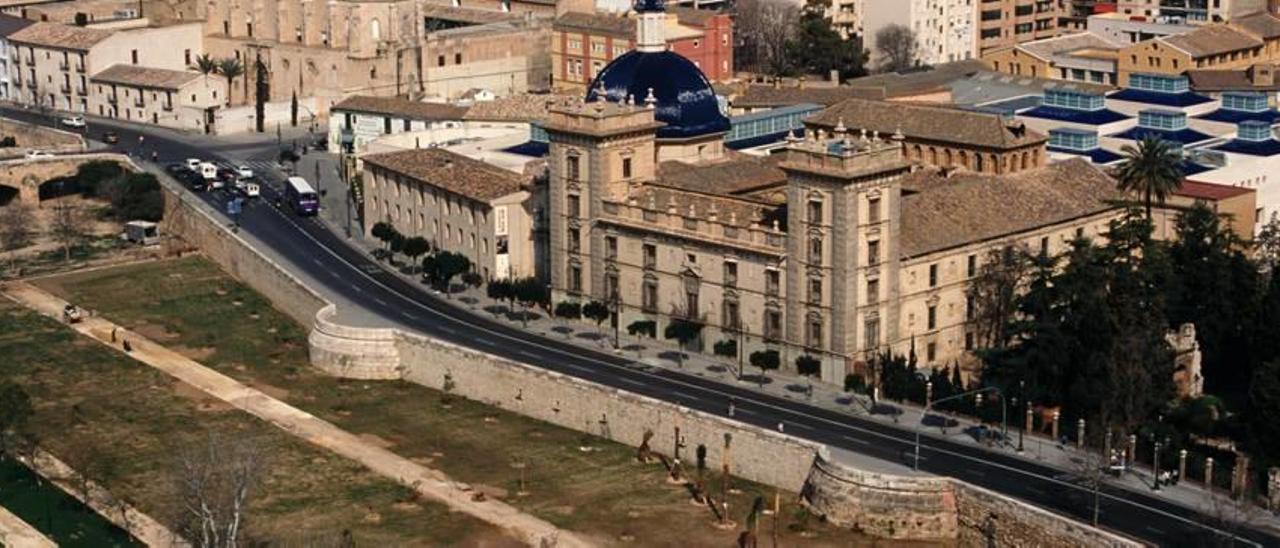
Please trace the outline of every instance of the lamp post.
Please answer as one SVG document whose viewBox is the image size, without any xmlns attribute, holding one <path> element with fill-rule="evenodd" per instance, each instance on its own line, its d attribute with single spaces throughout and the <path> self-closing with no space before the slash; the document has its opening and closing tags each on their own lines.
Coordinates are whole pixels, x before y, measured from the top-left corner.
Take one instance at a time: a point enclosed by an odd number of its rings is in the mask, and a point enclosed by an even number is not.
<svg viewBox="0 0 1280 548">
<path fill-rule="evenodd" d="M 1023 442 L 1024 434 L 1029 427 L 1031 422 L 1030 411 L 1030 402 L 1025 393 L 1025 380 L 1019 380 L 1019 393 L 1022 394 L 1024 400 L 1023 404 L 1026 409 L 1024 413 L 1024 425 L 1019 431 L 1019 441 L 1017 451 L 1020 454 L 1024 452 L 1024 444 Z"/>
<path fill-rule="evenodd" d="M 992 386 L 968 391 L 943 398 L 936 401 L 927 401 L 919 423 L 916 425 L 915 432 L 914 457 L 913 469 L 919 471 L 921 426 L 923 426 L 924 419 L 928 416 L 929 410 L 934 403 L 939 403 L 985 392 L 994 392 L 999 393 L 999 388 Z"/>
<path fill-rule="evenodd" d="M 620 325 L 622 320 L 621 315 L 621 308 L 619 290 L 615 286 L 611 293 L 611 306 L 613 314 L 614 339 L 613 344 L 615 350 L 620 350 Z"/>
<path fill-rule="evenodd" d="M 1160 491 L 1159 464 L 1160 466 L 1159 455 L 1161 447 L 1161 442 L 1159 439 L 1155 439 L 1154 444 L 1153 469 L 1153 491 Z"/>
</svg>

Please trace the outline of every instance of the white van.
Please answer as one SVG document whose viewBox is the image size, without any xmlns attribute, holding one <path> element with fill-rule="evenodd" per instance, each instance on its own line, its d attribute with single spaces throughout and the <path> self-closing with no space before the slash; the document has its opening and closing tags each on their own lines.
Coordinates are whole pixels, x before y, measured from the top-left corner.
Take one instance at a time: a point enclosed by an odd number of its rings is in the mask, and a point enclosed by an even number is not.
<svg viewBox="0 0 1280 548">
<path fill-rule="evenodd" d="M 210 187 L 214 189 L 219 189 L 224 186 L 223 182 L 218 176 L 218 169 L 217 165 L 209 162 L 204 162 L 200 164 L 198 173 L 200 174 L 202 178 L 209 182 Z"/>
<path fill-rule="evenodd" d="M 260 186 L 256 181 L 250 180 L 242 180 L 237 182 L 239 189 L 246 198 L 256 198 L 260 197 Z"/>
<path fill-rule="evenodd" d="M 193 158 L 189 158 L 185 160 L 185 162 L 187 168 L 194 172 L 199 172 L 200 167 L 202 163 L 201 159 Z"/>
</svg>

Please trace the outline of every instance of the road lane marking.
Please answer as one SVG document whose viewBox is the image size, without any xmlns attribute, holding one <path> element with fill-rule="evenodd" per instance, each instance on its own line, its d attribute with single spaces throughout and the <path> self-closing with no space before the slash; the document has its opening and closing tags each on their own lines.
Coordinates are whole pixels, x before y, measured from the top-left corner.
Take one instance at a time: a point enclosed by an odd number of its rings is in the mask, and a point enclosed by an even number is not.
<svg viewBox="0 0 1280 548">
<path fill-rule="evenodd" d="M 670 393 L 676 396 L 695 401 L 699 401 L 701 398 L 679 391 L 673 391 Z"/>
<path fill-rule="evenodd" d="M 643 387 L 647 386 L 645 383 L 628 378 L 624 377 L 618 377 L 617 380 L 621 382 L 635 386 Z"/>
<path fill-rule="evenodd" d="M 847 435 L 842 435 L 841 437 L 846 440 L 860 445 L 869 446 L 872 444 L 868 441 L 863 439 L 857 438 L 852 437 Z"/>
</svg>

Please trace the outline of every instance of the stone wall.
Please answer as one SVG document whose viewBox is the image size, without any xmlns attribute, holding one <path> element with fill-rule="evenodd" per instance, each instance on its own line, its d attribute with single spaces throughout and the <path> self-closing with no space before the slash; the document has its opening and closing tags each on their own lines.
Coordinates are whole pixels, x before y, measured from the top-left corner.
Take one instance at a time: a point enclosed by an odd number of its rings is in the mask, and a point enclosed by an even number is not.
<svg viewBox="0 0 1280 548">
<path fill-rule="evenodd" d="M 281 267 L 243 241 L 238 235 L 231 232 L 213 217 L 208 205 L 185 196 L 174 181 L 162 173 L 159 177 L 165 189 L 165 215 L 160 228 L 163 235 L 177 236 L 217 263 L 234 278 L 262 294 L 277 308 L 306 328 L 316 323 L 317 314 L 328 303 Z"/>
<path fill-rule="evenodd" d="M 81 135 L 67 131 L 38 125 L 6 118 L 0 118 L 0 138 L 12 136 L 15 140 L 15 147 L 0 149 L 0 158 L 7 157 L 22 157 L 28 149 L 36 149 L 49 152 L 78 152 L 86 149 L 85 140 Z"/>
<path fill-rule="evenodd" d="M 815 459 L 801 494 L 802 502 L 818 515 L 839 526 L 852 528 L 877 537 L 902 539 L 915 538 L 955 538 L 957 534 L 957 516 L 956 499 L 952 482 L 944 477 L 919 477 L 878 474 L 845 466 L 831 460 L 824 447 Z"/>
<path fill-rule="evenodd" d="M 32 159 L 20 158 L 0 161 L 0 186 L 12 187 L 18 191 L 17 199 L 21 203 L 33 206 L 39 205 L 39 187 L 51 179 L 73 175 L 77 172 L 80 165 L 93 160 L 108 160 L 117 162 L 136 171 L 136 167 L 123 155 L 111 153 L 89 153 Z"/>
<path fill-rule="evenodd" d="M 309 336 L 309 357 L 313 365 L 336 377 L 369 380 L 394 380 L 403 378 L 397 342 L 397 331 L 392 329 L 362 328 L 341 325 L 331 320 L 336 315 L 336 307 L 329 303 L 316 314 L 314 327 Z"/>
<path fill-rule="evenodd" d="M 1035 546 L 1043 548 L 1062 548 L 1085 546 L 1138 548 L 1143 544 L 1087 525 L 1083 523 L 958 480 L 952 480 L 958 514 L 960 543 L 965 546 Z"/>
</svg>

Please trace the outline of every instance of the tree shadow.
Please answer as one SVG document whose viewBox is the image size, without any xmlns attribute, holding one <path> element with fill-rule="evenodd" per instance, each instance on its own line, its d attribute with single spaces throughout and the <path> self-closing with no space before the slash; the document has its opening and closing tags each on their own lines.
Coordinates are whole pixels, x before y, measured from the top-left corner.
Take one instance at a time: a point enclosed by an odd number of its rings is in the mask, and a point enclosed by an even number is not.
<svg viewBox="0 0 1280 548">
<path fill-rule="evenodd" d="M 592 331 L 583 332 L 576 335 L 577 338 L 593 341 L 599 341 L 604 339 L 607 337 L 603 334 L 598 332 Z"/>
<path fill-rule="evenodd" d="M 923 417 L 921 422 L 924 426 L 944 428 L 944 427 L 948 428 L 958 426 L 959 422 L 954 419 L 936 414 L 930 413 Z"/>
<path fill-rule="evenodd" d="M 790 392 L 797 393 L 807 393 L 809 389 L 807 385 L 799 384 L 792 383 L 785 386 L 785 389 Z"/>
<path fill-rule="evenodd" d="M 743 382 L 748 382 L 760 385 L 772 384 L 773 379 L 761 374 L 745 374 L 740 377 Z"/>
<path fill-rule="evenodd" d="M 551 331 L 566 336 L 574 332 L 573 328 L 566 326 L 558 325 L 551 328 Z"/>
<path fill-rule="evenodd" d="M 538 313 L 530 311 L 509 311 L 506 316 L 510 321 L 535 321 L 541 319 L 541 317 Z"/>
<path fill-rule="evenodd" d="M 628 344 L 630 345 L 623 346 L 622 350 L 630 352 L 639 352 L 644 350 L 648 348 L 643 345 L 639 344 Z"/>
<path fill-rule="evenodd" d="M 675 351 L 664 351 L 658 354 L 658 358 L 669 361 L 678 363 L 689 358 L 689 354 Z"/>
<path fill-rule="evenodd" d="M 706 367 L 707 371 L 715 373 L 723 373 L 729 370 L 728 368 L 722 365 L 711 365 Z"/>
<path fill-rule="evenodd" d="M 457 299 L 461 302 L 468 305 L 473 305 L 479 302 L 475 297 L 468 296 L 464 296 Z"/>
<path fill-rule="evenodd" d="M 869 408 L 869 412 L 874 415 L 879 415 L 898 416 L 903 414 L 903 410 L 899 407 L 884 403 L 876 403 Z"/>
<path fill-rule="evenodd" d="M 837 404 L 847 406 L 853 403 L 854 399 L 848 396 L 835 397 L 834 402 Z"/>
<path fill-rule="evenodd" d="M 509 315 L 511 312 L 508 306 L 495 304 L 483 307 L 483 310 L 491 314 L 496 315 Z"/>
</svg>

